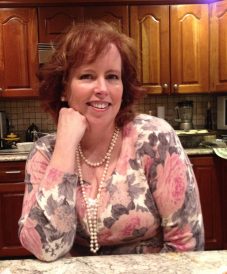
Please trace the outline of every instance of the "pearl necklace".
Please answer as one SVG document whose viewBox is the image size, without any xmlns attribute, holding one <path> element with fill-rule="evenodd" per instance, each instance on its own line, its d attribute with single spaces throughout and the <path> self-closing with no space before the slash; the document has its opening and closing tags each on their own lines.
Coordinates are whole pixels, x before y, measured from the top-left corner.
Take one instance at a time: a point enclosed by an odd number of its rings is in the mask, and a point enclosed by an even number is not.
<svg viewBox="0 0 227 274">
<path fill-rule="evenodd" d="M 96 165 L 94 165 L 98 163 L 92 163 L 85 158 L 82 152 L 80 145 L 78 145 L 76 152 L 76 161 L 78 172 L 80 185 L 81 185 L 82 194 L 85 204 L 87 212 L 88 227 L 90 234 L 90 251 L 94 253 L 96 253 L 100 247 L 98 243 L 97 233 L 98 231 L 98 226 L 97 215 L 100 197 L 102 188 L 108 171 L 111 155 L 112 152 L 117 140 L 120 131 L 119 129 L 115 129 L 113 136 L 110 143 L 109 148 L 104 158 Z M 87 197 L 83 180 L 82 171 L 80 163 L 80 156 L 85 162 L 85 163 L 93 167 L 96 167 L 101 165 L 105 163 L 104 169 L 99 185 L 96 198 L 94 199 Z M 84 160 L 86 159 L 87 161 Z M 92 165 L 89 164 L 91 163 Z"/>
<path fill-rule="evenodd" d="M 108 150 L 105 155 L 103 159 L 101 161 L 97 162 L 90 162 L 84 155 L 80 144 L 78 145 L 78 149 L 80 156 L 85 162 L 88 165 L 92 167 L 98 167 L 103 165 L 106 161 L 108 157 L 110 157 L 111 154 L 117 139 L 119 134 L 119 130 L 120 129 L 116 128 L 113 134 Z"/>
</svg>

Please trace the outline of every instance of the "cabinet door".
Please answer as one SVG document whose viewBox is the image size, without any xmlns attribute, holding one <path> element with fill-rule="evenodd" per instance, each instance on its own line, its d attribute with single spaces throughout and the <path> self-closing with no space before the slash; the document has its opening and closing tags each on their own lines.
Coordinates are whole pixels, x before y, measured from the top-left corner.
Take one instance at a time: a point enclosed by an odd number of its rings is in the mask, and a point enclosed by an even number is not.
<svg viewBox="0 0 227 274">
<path fill-rule="evenodd" d="M 5 97 L 28 97 L 37 95 L 36 80 L 36 74 L 38 66 L 37 49 L 37 25 L 36 10 L 28 8 L 12 8 L 8 9 L 2 8 L 0 11 L 0 86 L 1 91 L 0 96 Z"/>
<path fill-rule="evenodd" d="M 82 21 L 83 19 L 83 8 L 81 7 L 42 7 L 38 9 L 39 32 L 39 42 L 43 43 L 56 42 L 63 33 L 69 28 L 72 23 L 78 21 Z"/>
<path fill-rule="evenodd" d="M 221 159 L 221 165 L 220 165 L 222 169 L 221 171 L 222 177 L 222 189 L 221 194 L 222 194 L 221 198 L 222 204 L 221 202 L 222 210 L 223 230 L 223 249 L 227 249 L 227 197 L 226 199 L 227 195 L 227 160 Z"/>
<path fill-rule="evenodd" d="M 177 93 L 194 93 L 207 92 L 209 88 L 209 59 L 208 50 L 209 46 L 208 29 L 209 24 L 208 21 L 208 5 L 204 4 L 196 5 L 172 5 L 170 10 L 171 21 L 170 19 L 171 31 L 171 72 L 172 92 Z"/>
<path fill-rule="evenodd" d="M 0 257 L 11 256 L 20 256 L 29 255 L 29 252 L 22 247 L 19 240 L 18 235 L 18 221 L 21 215 L 22 207 L 24 192 L 24 175 L 25 163 L 24 161 L 18 162 L 11 161 L 13 162 L 1 162 L 0 165 L 0 223 Z"/>
<path fill-rule="evenodd" d="M 22 247 L 19 240 L 18 235 L 18 221 L 21 215 L 21 211 L 22 207 L 24 191 L 24 183 L 18 183 L 8 184 L 10 183 L 2 184 L 0 182 L 0 217 L 1 215 L 0 222 L 0 257 L 11 256 L 20 256 L 29 255 L 29 252 Z"/>
<path fill-rule="evenodd" d="M 212 4 L 211 5 L 210 28 L 210 84 L 211 91 L 222 92 L 224 91 L 227 92 L 227 34 L 227 1 L 223 1 Z"/>
<path fill-rule="evenodd" d="M 132 6 L 130 10 L 130 34 L 135 39 L 137 47 L 137 54 L 139 58 L 138 70 L 139 72 L 140 80 L 145 87 L 147 87 L 148 93 L 158 94 L 165 93 L 169 93 L 170 75 L 170 65 L 169 42 L 169 6 L 162 5 L 164 6 Z"/>
<path fill-rule="evenodd" d="M 96 20 L 102 20 L 113 24 L 121 31 L 122 31 L 127 34 L 129 33 L 128 20 L 128 6 L 87 6 L 84 10 L 84 14 L 85 20 L 93 19 Z"/>
<path fill-rule="evenodd" d="M 218 178 L 218 164 L 215 157 L 209 156 L 204 157 L 190 157 L 191 162 L 193 166 L 199 189 L 203 216 L 204 220 L 205 234 L 205 249 L 222 249 L 222 237 L 220 199 L 221 196 L 220 191 L 220 181 Z"/>
</svg>

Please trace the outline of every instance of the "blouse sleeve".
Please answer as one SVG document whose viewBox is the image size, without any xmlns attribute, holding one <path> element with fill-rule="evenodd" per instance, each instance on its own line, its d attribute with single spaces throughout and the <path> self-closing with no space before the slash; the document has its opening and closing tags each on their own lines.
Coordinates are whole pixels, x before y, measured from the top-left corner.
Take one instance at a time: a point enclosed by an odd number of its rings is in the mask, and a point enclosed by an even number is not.
<svg viewBox="0 0 227 274">
<path fill-rule="evenodd" d="M 204 246 L 204 229 L 198 187 L 190 161 L 183 148 L 178 137 L 173 129 L 169 126 L 168 132 L 151 133 L 149 137 L 149 143 L 152 147 L 152 160 L 153 164 L 150 173 L 149 181 L 155 202 L 160 215 L 164 238 L 164 244 L 161 252 L 176 251 L 186 251 L 203 250 Z"/>
<path fill-rule="evenodd" d="M 49 160 L 47 155 L 41 150 L 36 147 L 31 152 L 26 162 L 25 179 L 25 191 L 23 203 L 22 214 L 19 223 L 19 237 L 22 245 L 39 259 L 45 261 L 53 261 L 69 252 L 73 244 L 76 230 L 75 195 L 77 180 L 75 174 L 68 174 L 49 166 Z"/>
</svg>

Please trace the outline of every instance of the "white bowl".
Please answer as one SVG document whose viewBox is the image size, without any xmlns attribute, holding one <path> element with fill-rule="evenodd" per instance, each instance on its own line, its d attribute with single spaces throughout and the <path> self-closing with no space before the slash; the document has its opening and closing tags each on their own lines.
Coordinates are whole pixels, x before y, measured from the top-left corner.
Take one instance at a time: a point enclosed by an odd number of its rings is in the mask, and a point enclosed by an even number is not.
<svg viewBox="0 0 227 274">
<path fill-rule="evenodd" d="M 32 149 L 34 142 L 20 142 L 16 144 L 17 147 L 19 151 L 28 152 Z"/>
</svg>

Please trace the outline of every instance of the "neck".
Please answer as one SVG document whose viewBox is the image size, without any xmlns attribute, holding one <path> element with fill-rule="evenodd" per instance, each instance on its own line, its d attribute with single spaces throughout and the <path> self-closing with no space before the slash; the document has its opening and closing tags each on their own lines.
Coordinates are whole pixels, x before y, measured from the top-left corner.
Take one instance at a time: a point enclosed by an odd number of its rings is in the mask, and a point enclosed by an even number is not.
<svg viewBox="0 0 227 274">
<path fill-rule="evenodd" d="M 113 133 L 115 129 L 115 125 L 113 124 L 109 126 L 104 128 L 102 127 L 89 127 L 86 131 L 81 141 L 81 147 L 82 145 L 83 149 L 88 150 L 93 148 L 97 148 L 97 146 L 101 146 L 105 148 L 105 147 L 109 145 L 109 141 L 111 140 Z"/>
</svg>

